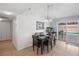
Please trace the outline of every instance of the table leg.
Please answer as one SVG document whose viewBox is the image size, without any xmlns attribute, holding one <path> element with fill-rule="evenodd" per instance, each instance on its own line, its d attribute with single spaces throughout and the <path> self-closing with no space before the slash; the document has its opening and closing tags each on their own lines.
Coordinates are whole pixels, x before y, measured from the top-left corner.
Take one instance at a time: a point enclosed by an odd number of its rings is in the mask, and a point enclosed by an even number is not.
<svg viewBox="0 0 79 59">
<path fill-rule="evenodd" d="M 33 52 L 34 50 L 34 40 L 33 42 Z"/>
</svg>

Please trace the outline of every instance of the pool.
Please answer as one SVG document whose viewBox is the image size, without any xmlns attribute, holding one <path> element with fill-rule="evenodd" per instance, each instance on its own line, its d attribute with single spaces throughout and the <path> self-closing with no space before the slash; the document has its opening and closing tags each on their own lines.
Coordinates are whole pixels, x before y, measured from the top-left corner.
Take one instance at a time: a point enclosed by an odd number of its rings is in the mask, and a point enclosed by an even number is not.
<svg viewBox="0 0 79 59">
<path fill-rule="evenodd" d="M 65 35 L 78 35 L 79 33 L 79 32 L 64 32 Z"/>
</svg>

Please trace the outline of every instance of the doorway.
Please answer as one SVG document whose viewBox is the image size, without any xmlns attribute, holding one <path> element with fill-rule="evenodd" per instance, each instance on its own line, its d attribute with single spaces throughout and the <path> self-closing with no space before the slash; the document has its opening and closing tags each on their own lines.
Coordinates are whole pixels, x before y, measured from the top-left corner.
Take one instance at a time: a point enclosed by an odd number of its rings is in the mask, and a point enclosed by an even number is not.
<svg viewBox="0 0 79 59">
<path fill-rule="evenodd" d="M 10 55 L 12 55 L 12 50 L 14 49 L 16 51 L 14 46 L 12 42 L 12 23 L 13 25 L 12 21 L 0 21 L 0 56 L 3 55 L 1 56 L 7 55 L 5 56 Z"/>
</svg>

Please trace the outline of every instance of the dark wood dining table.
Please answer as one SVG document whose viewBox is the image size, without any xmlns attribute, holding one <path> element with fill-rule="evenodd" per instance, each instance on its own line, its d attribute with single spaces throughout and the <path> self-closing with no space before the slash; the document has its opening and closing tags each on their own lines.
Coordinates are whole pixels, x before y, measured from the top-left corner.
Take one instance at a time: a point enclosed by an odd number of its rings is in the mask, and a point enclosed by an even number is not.
<svg viewBox="0 0 79 59">
<path fill-rule="evenodd" d="M 43 50 L 44 46 L 43 44 L 45 40 L 50 36 L 46 34 L 42 35 L 37 34 L 34 36 L 38 36 L 38 38 L 41 42 L 41 54 L 43 54 L 43 53 L 44 48 Z M 55 45 L 56 39 L 52 40 L 54 41 L 54 45 Z M 53 34 L 56 34 L 54 31 Z"/>
</svg>

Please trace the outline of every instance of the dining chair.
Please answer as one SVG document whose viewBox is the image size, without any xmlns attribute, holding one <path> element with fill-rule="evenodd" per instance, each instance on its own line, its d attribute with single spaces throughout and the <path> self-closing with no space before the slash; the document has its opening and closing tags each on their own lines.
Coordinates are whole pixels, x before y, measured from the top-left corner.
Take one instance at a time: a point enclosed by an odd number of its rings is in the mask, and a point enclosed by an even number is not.
<svg viewBox="0 0 79 59">
<path fill-rule="evenodd" d="M 38 36 L 32 35 L 33 41 L 33 52 L 36 45 L 37 49 L 37 53 L 38 55 L 38 51 L 41 46 L 41 42 L 38 38 Z"/>
<path fill-rule="evenodd" d="M 53 41 L 55 47 L 56 44 L 56 32 L 52 32 L 53 36 Z"/>
<path fill-rule="evenodd" d="M 52 42 L 54 39 L 52 32 L 51 34 L 50 32 L 50 34 L 46 39 L 44 43 L 44 46 L 47 46 L 47 52 L 49 52 L 49 46 L 51 46 L 51 50 L 53 46 Z"/>
<path fill-rule="evenodd" d="M 53 36 L 54 47 L 56 44 L 56 36 Z"/>
</svg>

